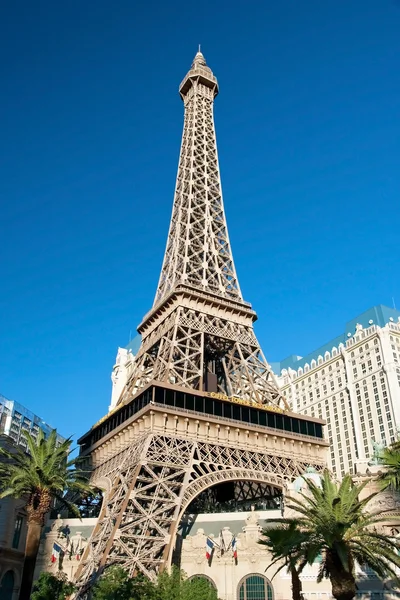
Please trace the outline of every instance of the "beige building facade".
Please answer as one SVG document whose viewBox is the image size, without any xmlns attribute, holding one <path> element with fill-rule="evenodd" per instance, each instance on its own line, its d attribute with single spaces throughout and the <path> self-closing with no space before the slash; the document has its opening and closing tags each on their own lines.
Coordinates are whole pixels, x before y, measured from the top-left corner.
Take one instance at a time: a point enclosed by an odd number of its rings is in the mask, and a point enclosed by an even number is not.
<svg viewBox="0 0 400 600">
<path fill-rule="evenodd" d="M 396 440 L 400 426 L 400 312 L 380 305 L 372 308 L 347 324 L 345 333 L 305 358 L 293 357 L 274 365 L 283 392 L 292 410 L 313 417 L 317 417 L 326 421 L 325 436 L 329 442 L 328 465 L 340 477 L 347 472 L 356 473 L 356 463 L 366 465 L 372 460 L 379 448 Z"/>
<path fill-rule="evenodd" d="M 23 501 L 10 498 L 0 500 L 0 600 L 17 600 L 19 593 L 24 557 L 24 552 L 26 536 L 26 514 Z"/>
</svg>

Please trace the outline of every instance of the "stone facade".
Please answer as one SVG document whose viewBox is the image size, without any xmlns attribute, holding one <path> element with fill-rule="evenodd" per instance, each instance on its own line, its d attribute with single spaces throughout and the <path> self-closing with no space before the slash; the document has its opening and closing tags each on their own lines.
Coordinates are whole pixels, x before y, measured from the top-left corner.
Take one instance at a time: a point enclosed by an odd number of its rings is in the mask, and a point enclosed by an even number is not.
<svg viewBox="0 0 400 600">
<path fill-rule="evenodd" d="M 26 536 L 26 515 L 23 501 L 10 498 L 0 500 L 0 600 L 17 600 L 20 586 L 24 557 L 24 552 Z"/>
<path fill-rule="evenodd" d="M 379 446 L 388 445 L 397 438 L 400 427 L 400 312 L 379 305 L 359 316 L 353 331 L 346 334 L 305 358 L 293 357 L 273 366 L 280 373 L 279 382 L 292 411 L 326 420 L 327 425 L 325 435 L 330 444 L 328 456 L 328 466 L 341 478 L 346 472 L 355 473 L 355 463 L 369 463 Z"/>
<path fill-rule="evenodd" d="M 97 520 L 96 518 L 86 518 L 81 520 L 77 518 L 63 518 L 59 517 L 53 520 L 49 520 L 43 532 L 36 565 L 35 578 L 37 578 L 42 571 L 47 571 L 55 574 L 60 570 L 66 573 L 69 579 L 73 580 L 75 572 L 80 563 L 80 559 Z M 52 560 L 54 543 L 63 550 L 56 560 Z"/>
<path fill-rule="evenodd" d="M 17 600 L 19 592 L 24 558 L 24 552 L 27 529 L 27 524 L 26 513 L 24 507 L 24 501 L 11 498 L 0 499 L 0 600 Z M 0 435 L 0 446 L 8 450 L 12 450 L 14 445 L 10 438 L 5 435 Z"/>
</svg>

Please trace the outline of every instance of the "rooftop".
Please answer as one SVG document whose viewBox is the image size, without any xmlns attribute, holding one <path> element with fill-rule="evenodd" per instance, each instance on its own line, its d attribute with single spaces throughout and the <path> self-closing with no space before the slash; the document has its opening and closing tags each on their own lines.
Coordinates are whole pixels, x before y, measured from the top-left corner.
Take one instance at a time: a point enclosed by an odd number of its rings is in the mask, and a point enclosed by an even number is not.
<svg viewBox="0 0 400 600">
<path fill-rule="evenodd" d="M 45 436 L 49 435 L 51 431 L 55 429 L 45 422 L 42 418 L 35 414 L 18 402 L 11 400 L 0 394 L 0 433 L 11 437 L 16 443 L 20 443 L 24 431 L 28 431 L 34 438 L 37 432 L 39 428 L 44 432 Z M 59 441 L 66 439 L 59 435 L 58 436 Z"/>
<path fill-rule="evenodd" d="M 376 305 L 346 323 L 343 333 L 332 339 L 304 357 L 296 355 L 291 355 L 284 359 L 278 362 L 271 362 L 271 367 L 276 374 L 280 374 L 283 369 L 291 369 L 296 370 L 307 363 L 310 364 L 313 359 L 317 361 L 319 355 L 324 356 L 326 351 L 331 352 L 333 346 L 337 348 L 341 343 L 345 345 L 347 340 L 355 334 L 357 324 L 362 325 L 363 328 L 367 328 L 373 325 L 384 327 L 388 322 L 400 322 L 400 311 L 383 305 Z"/>
</svg>

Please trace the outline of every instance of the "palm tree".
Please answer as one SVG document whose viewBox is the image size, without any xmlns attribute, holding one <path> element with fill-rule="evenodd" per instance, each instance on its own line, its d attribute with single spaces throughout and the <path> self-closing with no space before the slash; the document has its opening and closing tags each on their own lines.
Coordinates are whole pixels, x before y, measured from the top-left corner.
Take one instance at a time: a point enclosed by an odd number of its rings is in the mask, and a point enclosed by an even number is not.
<svg viewBox="0 0 400 600">
<path fill-rule="evenodd" d="M 25 551 L 25 555 L 19 600 L 29 600 L 31 591 L 42 526 L 54 500 L 78 517 L 80 516 L 77 507 L 65 498 L 66 490 L 79 493 L 91 491 L 85 473 L 77 468 L 78 459 L 69 459 L 71 452 L 71 438 L 58 444 L 56 431 L 52 431 L 46 440 L 41 429 L 36 440 L 26 433 L 27 449 L 27 453 L 20 448 L 9 450 L 0 447 L 0 498 L 10 497 L 19 498 L 26 498 L 26 510 L 28 517 L 28 526 Z"/>
<path fill-rule="evenodd" d="M 346 475 L 340 484 L 333 481 L 328 471 L 324 471 L 320 486 L 310 480 L 306 481 L 308 489 L 300 494 L 301 498 L 292 498 L 289 508 L 295 510 L 298 516 L 290 519 L 275 519 L 270 521 L 297 529 L 307 539 L 299 545 L 296 541 L 292 546 L 296 564 L 306 563 L 313 564 L 320 555 L 321 559 L 320 568 L 317 581 L 319 582 L 325 577 L 330 579 L 333 596 L 338 600 L 352 600 L 356 593 L 355 565 L 367 566 L 381 578 L 393 577 L 397 579 L 395 568 L 400 566 L 400 544 L 398 540 L 379 531 L 380 524 L 388 520 L 383 511 L 369 513 L 365 510 L 367 505 L 378 492 L 371 494 L 360 501 L 360 495 L 368 481 L 361 484 L 354 484 L 350 475 Z M 283 528 L 282 536 L 287 535 Z"/>
<path fill-rule="evenodd" d="M 384 488 L 388 487 L 393 491 L 400 491 L 400 446 L 399 442 L 395 442 L 394 444 L 382 450 L 379 457 L 381 465 L 386 469 L 379 477 L 382 483 Z"/>
<path fill-rule="evenodd" d="M 300 579 L 300 574 L 307 562 L 304 558 L 303 551 L 304 545 L 308 538 L 297 526 L 295 522 L 284 524 L 279 524 L 263 530 L 259 543 L 267 548 L 271 555 L 272 561 L 268 568 L 278 563 L 281 563 L 274 575 L 285 568 L 291 574 L 292 590 L 292 596 L 293 600 L 303 600 L 302 589 L 302 583 Z"/>
</svg>

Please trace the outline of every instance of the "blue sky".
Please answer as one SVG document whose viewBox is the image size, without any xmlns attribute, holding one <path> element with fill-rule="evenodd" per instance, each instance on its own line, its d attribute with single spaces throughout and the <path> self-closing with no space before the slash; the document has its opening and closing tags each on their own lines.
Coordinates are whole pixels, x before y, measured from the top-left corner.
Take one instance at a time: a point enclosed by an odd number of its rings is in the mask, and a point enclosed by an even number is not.
<svg viewBox="0 0 400 600">
<path fill-rule="evenodd" d="M 189 68 L 199 43 L 221 86 L 215 112 L 225 205 L 236 266 L 245 300 L 251 301 L 259 316 L 256 331 L 268 360 L 279 360 L 292 353 L 304 355 L 344 330 L 344 323 L 374 304 L 400 304 L 399 253 L 400 141 L 400 2 L 396 0 L 317 0 L 164 2 L 105 1 L 33 2 L 4 3 L 0 23 L 1 136 L 0 141 L 0 392 L 26 405 L 66 435 L 80 435 L 106 412 L 110 396 L 110 374 L 118 345 L 123 345 L 152 304 L 162 260 L 170 217 L 184 111 L 176 89 Z"/>
</svg>

